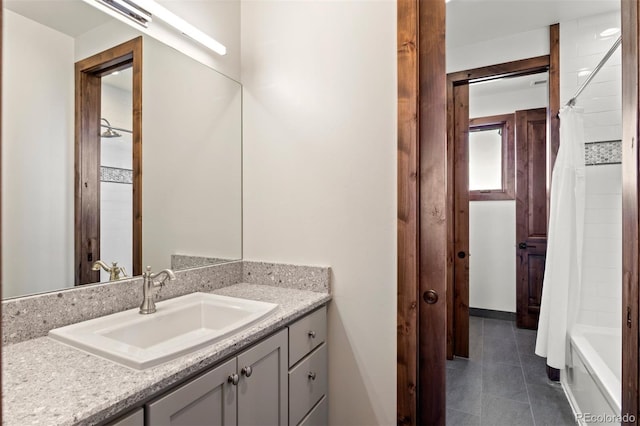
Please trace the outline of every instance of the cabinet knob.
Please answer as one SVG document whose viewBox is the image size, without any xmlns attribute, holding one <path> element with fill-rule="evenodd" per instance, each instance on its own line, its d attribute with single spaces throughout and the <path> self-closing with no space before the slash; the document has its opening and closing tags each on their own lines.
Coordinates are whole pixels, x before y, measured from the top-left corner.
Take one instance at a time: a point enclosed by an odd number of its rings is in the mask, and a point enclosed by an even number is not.
<svg viewBox="0 0 640 426">
<path fill-rule="evenodd" d="M 308 378 L 313 381 L 316 379 L 316 373 L 314 372 L 309 372 L 308 374 Z"/>
<path fill-rule="evenodd" d="M 241 374 L 242 374 L 247 377 L 250 377 L 252 374 L 252 367 L 250 366 L 246 366 L 241 369 Z"/>
<path fill-rule="evenodd" d="M 237 385 L 239 381 L 239 377 L 238 374 L 234 373 L 228 377 L 228 383 L 230 383 L 234 385 Z"/>
<path fill-rule="evenodd" d="M 315 331 L 310 331 L 309 330 L 308 335 L 311 338 L 315 338 L 316 336 L 316 335 Z"/>
</svg>

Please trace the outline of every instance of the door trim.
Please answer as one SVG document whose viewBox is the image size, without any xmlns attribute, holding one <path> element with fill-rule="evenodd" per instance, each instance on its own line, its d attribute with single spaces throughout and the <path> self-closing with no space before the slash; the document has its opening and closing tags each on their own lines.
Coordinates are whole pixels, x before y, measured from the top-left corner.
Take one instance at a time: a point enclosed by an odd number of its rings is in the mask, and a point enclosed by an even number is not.
<svg viewBox="0 0 640 426">
<path fill-rule="evenodd" d="M 142 274 L 142 107 L 142 36 L 134 39 L 77 62 L 75 66 L 75 159 L 74 248 L 74 267 L 75 285 L 99 282 L 99 271 L 91 271 L 91 264 L 100 258 L 99 238 L 100 234 L 100 223 L 99 219 L 100 203 L 99 160 L 100 152 L 100 121 L 101 77 L 117 70 L 131 67 L 133 76 L 132 92 L 133 102 L 132 106 L 133 192 L 133 267 L 132 276 Z"/>
</svg>

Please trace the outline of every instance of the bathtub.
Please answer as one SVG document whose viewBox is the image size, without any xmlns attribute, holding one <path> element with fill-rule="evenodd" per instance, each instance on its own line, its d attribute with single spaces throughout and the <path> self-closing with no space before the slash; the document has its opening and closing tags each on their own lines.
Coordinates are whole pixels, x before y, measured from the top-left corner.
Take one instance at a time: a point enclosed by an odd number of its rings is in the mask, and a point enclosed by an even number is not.
<svg viewBox="0 0 640 426">
<path fill-rule="evenodd" d="M 582 325 L 576 325 L 570 336 L 568 346 L 568 364 L 561 374 L 561 383 L 580 424 L 619 424 L 621 409 L 621 354 L 622 350 L 621 331 L 617 329 Z"/>
</svg>

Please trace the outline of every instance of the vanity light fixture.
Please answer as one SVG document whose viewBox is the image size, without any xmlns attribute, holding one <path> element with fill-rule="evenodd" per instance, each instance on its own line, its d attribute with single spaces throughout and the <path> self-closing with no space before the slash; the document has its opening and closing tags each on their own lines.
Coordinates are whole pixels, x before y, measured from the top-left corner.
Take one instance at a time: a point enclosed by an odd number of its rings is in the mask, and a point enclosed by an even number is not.
<svg viewBox="0 0 640 426">
<path fill-rule="evenodd" d="M 97 0 L 98 2 L 103 4 L 115 11 L 137 23 L 144 27 L 148 27 L 148 23 L 152 21 L 152 14 L 141 8 L 131 1 L 125 0 Z"/>
<path fill-rule="evenodd" d="M 214 39 L 153 0 L 96 0 L 101 3 L 125 16 L 137 23 L 147 28 L 153 17 L 164 22 L 179 31 L 184 35 L 192 39 L 220 55 L 226 55 L 226 47 Z"/>
</svg>

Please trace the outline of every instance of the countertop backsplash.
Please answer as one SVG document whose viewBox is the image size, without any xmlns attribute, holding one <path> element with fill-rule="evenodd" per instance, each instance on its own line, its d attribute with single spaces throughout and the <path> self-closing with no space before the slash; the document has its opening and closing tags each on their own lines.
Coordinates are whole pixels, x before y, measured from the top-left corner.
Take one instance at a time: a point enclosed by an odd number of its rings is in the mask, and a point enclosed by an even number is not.
<svg viewBox="0 0 640 426">
<path fill-rule="evenodd" d="M 142 300 L 142 278 L 138 277 L 130 279 L 11 299 L 2 301 L 2 345 L 12 344 L 44 336 L 52 329 L 125 310 L 139 306 Z M 157 301 L 171 298 L 198 291 L 208 292 L 242 282 L 326 293 L 330 291 L 330 268 L 247 261 L 234 261 L 225 263 L 179 271 L 175 271 L 176 280 L 167 283 L 157 294 Z"/>
</svg>

